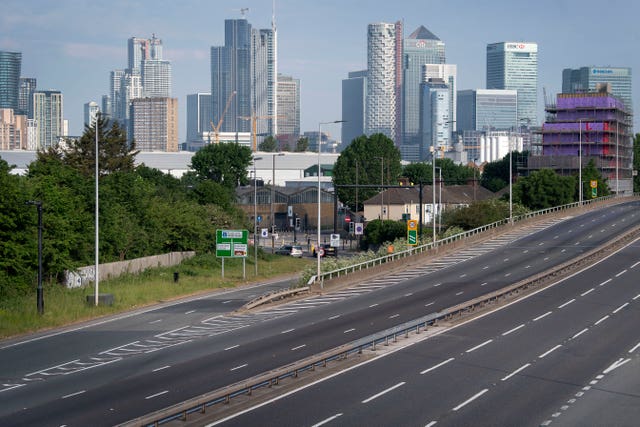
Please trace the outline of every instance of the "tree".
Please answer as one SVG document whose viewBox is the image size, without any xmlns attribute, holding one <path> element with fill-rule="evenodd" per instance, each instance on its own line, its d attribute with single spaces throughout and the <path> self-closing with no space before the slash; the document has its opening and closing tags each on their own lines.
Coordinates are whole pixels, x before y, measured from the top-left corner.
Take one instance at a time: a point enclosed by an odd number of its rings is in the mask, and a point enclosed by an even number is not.
<svg viewBox="0 0 640 427">
<path fill-rule="evenodd" d="M 259 151 L 270 152 L 275 152 L 277 149 L 277 143 L 276 139 L 272 136 L 267 136 L 259 145 L 258 147 Z"/>
<path fill-rule="evenodd" d="M 295 148 L 295 152 L 306 152 L 308 149 L 309 145 L 309 141 L 307 137 L 301 137 L 297 140 Z"/>
<path fill-rule="evenodd" d="M 365 228 L 362 243 L 365 249 L 371 246 L 378 246 L 386 242 L 392 242 L 398 238 L 406 237 L 407 230 L 405 221 L 381 220 L 377 219 L 369 222 Z"/>
<path fill-rule="evenodd" d="M 339 156 L 334 166 L 333 173 L 333 182 L 335 186 L 346 185 L 376 185 L 380 184 L 391 185 L 397 184 L 397 180 L 401 173 L 400 153 L 391 139 L 380 133 L 367 137 L 363 135 L 355 139 Z M 381 189 L 373 188 L 358 188 L 358 206 L 356 206 L 356 188 L 337 187 L 338 196 L 340 200 L 354 210 L 361 210 L 363 201 L 374 196 Z"/>
<path fill-rule="evenodd" d="M 217 182 L 230 190 L 234 190 L 237 186 L 248 184 L 247 169 L 252 160 L 250 148 L 234 143 L 220 143 L 205 146 L 192 157 L 192 162 L 190 166 L 194 171 L 197 177 L 202 180 L 207 179 Z"/>
<path fill-rule="evenodd" d="M 510 156 L 508 153 L 500 160 L 488 163 L 484 165 L 483 171 L 480 184 L 484 187 L 494 192 L 501 190 L 509 185 L 509 170 Z M 515 151 L 511 153 L 512 173 L 512 177 L 518 176 L 517 175 L 518 164 L 526 165 L 529 154 L 529 152 L 519 152 Z"/>
<path fill-rule="evenodd" d="M 501 220 L 509 217 L 509 205 L 508 201 L 492 199 L 474 202 L 467 207 L 444 211 L 442 219 L 447 228 L 455 227 L 459 227 L 466 230 L 472 229 Z M 528 210 L 521 205 L 517 203 L 513 205 L 513 212 L 515 216 L 523 214 Z"/>
<path fill-rule="evenodd" d="M 576 181 L 575 177 L 569 177 L 561 176 L 551 169 L 541 169 L 530 174 L 529 176 L 520 178 L 513 188 L 513 197 L 514 201 L 520 202 L 529 209 L 536 210 L 572 203 L 574 200 L 574 195 L 576 191 Z"/>
<path fill-rule="evenodd" d="M 597 197 L 607 196 L 611 194 L 608 184 L 608 179 L 602 176 L 601 172 L 596 168 L 594 159 L 591 159 L 586 166 L 582 168 L 583 196 L 583 200 L 590 199 L 592 195 L 591 187 L 590 185 L 591 181 L 597 181 Z M 576 189 L 576 200 L 580 199 Z"/>
<path fill-rule="evenodd" d="M 459 165 L 453 162 L 453 160 L 446 158 L 436 159 L 436 167 L 441 168 L 441 172 L 436 169 L 436 177 L 439 178 L 441 173 L 444 186 L 445 185 L 464 185 L 474 177 L 474 168 L 464 165 Z M 409 178 L 409 181 L 415 184 L 422 182 L 427 184 L 432 182 L 433 168 L 433 164 L 423 163 L 412 163 L 405 166 L 403 170 L 403 176 Z"/>
</svg>

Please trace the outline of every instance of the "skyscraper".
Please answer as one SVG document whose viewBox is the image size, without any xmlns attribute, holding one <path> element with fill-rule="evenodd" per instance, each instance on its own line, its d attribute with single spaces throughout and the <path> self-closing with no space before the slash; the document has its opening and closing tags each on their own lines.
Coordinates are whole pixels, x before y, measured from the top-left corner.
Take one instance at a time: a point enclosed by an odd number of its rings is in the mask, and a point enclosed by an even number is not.
<svg viewBox="0 0 640 427">
<path fill-rule="evenodd" d="M 486 84 L 486 89 L 499 89 L 518 90 L 518 125 L 533 126 L 537 124 L 537 83 L 538 69 L 537 52 L 538 48 L 536 43 L 518 42 L 501 42 L 487 45 Z"/>
<path fill-rule="evenodd" d="M 421 153 L 422 159 L 429 158 L 436 149 L 447 147 L 451 144 L 451 128 L 450 101 L 449 99 L 450 93 L 448 85 L 441 79 L 435 78 L 421 85 L 420 128 L 422 137 L 421 148 Z"/>
<path fill-rule="evenodd" d="M 171 86 L 172 82 L 171 67 L 171 61 L 150 59 L 142 61 L 142 70 L 141 77 L 144 97 L 171 97 Z"/>
<path fill-rule="evenodd" d="M 143 98 L 133 99 L 131 104 L 132 116 L 132 134 L 136 144 L 136 148 L 145 151 L 161 151 L 174 152 L 178 151 L 178 100 L 175 98 L 158 97 L 156 98 Z"/>
<path fill-rule="evenodd" d="M 19 95 L 18 106 L 19 114 L 27 115 L 28 118 L 33 118 L 33 94 L 36 89 L 36 85 L 37 83 L 35 78 L 20 78 L 19 87 Z"/>
<path fill-rule="evenodd" d="M 517 91 L 513 90 L 481 89 L 457 91 L 457 96 L 458 100 L 457 105 L 457 126 L 458 131 L 473 131 L 510 130 L 518 126 L 517 117 L 518 117 L 517 108 Z"/>
<path fill-rule="evenodd" d="M 63 111 L 63 94 L 59 91 L 52 90 L 48 91 L 35 91 L 33 97 L 34 101 L 33 103 L 34 119 L 37 126 L 36 143 L 36 149 L 46 149 L 58 144 L 60 137 L 64 136 Z"/>
<path fill-rule="evenodd" d="M 402 97 L 403 134 L 402 144 L 417 144 L 420 140 L 420 113 L 419 109 L 420 103 L 420 84 L 426 82 L 423 76 L 423 64 L 445 64 L 445 44 L 436 36 L 422 25 L 403 40 L 402 68 L 403 66 Z M 429 76 L 434 78 L 441 76 Z"/>
<path fill-rule="evenodd" d="M 187 104 L 186 137 L 188 142 L 203 142 L 203 132 L 207 132 L 211 130 L 211 95 L 208 93 L 187 94 Z"/>
<path fill-rule="evenodd" d="M 277 72 L 277 33 L 274 23 L 271 29 L 251 29 L 252 39 L 251 52 L 252 54 L 251 71 L 252 110 L 258 117 L 266 117 L 257 121 L 257 133 L 262 135 L 264 134 L 274 136 L 278 133 Z M 267 116 L 273 116 L 268 119 Z"/>
<path fill-rule="evenodd" d="M 453 64 L 424 64 L 422 67 L 422 82 L 427 83 L 431 79 L 442 79 L 449 89 L 449 97 L 450 127 L 454 133 L 457 129 L 457 99 L 456 95 L 457 91 L 457 65 Z"/>
<path fill-rule="evenodd" d="M 400 23 L 393 24 L 387 23 L 368 24 L 367 45 L 367 62 L 368 68 L 367 85 L 365 134 L 382 133 L 397 142 L 398 120 L 398 109 L 401 108 L 398 101 L 401 97 L 400 90 L 401 86 L 400 67 L 402 45 L 401 40 L 402 27 Z"/>
<path fill-rule="evenodd" d="M 278 131 L 279 135 L 290 135 L 294 138 L 298 138 L 300 134 L 300 80 L 289 76 L 278 74 L 277 89 L 277 95 L 278 113 L 281 116 L 278 121 Z"/>
<path fill-rule="evenodd" d="M 98 113 L 100 113 L 100 108 L 98 104 L 93 101 L 84 104 L 84 123 L 86 126 L 93 127 L 95 123 Z"/>
<path fill-rule="evenodd" d="M 632 73 L 631 68 L 623 67 L 596 67 L 590 66 L 576 69 L 564 69 L 562 75 L 562 92 L 566 93 L 587 92 L 596 90 L 598 84 L 610 84 L 611 94 L 622 99 L 626 107 L 630 112 L 633 111 L 632 98 Z"/>
<path fill-rule="evenodd" d="M 225 112 L 220 132 L 248 132 L 251 128 L 251 122 L 247 120 L 240 120 L 239 117 L 248 117 L 252 115 L 251 106 L 251 26 L 246 19 L 237 19 L 233 20 L 225 20 L 225 46 L 212 46 L 211 51 L 211 81 L 212 115 L 214 123 L 218 122 Z M 225 113 L 228 101 L 229 105 Z"/>
<path fill-rule="evenodd" d="M 367 84 L 367 70 L 348 72 L 348 78 L 342 81 L 342 121 L 341 138 L 343 147 L 347 147 L 354 139 L 364 134 L 365 132 L 366 106 Z"/>
<path fill-rule="evenodd" d="M 0 51 L 0 108 L 10 108 L 14 110 L 19 110 L 19 83 L 21 71 L 22 52 L 16 52 Z"/>
</svg>

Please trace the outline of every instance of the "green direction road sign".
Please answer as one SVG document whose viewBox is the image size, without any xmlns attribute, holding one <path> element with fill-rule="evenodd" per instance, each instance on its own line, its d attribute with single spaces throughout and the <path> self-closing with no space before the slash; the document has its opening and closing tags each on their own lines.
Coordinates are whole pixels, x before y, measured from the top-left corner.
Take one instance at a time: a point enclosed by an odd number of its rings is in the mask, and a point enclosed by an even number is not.
<svg viewBox="0 0 640 427">
<path fill-rule="evenodd" d="M 248 230 L 216 230 L 216 257 L 246 257 L 248 250 Z"/>
<path fill-rule="evenodd" d="M 592 192 L 591 197 L 593 198 L 597 198 L 597 188 L 592 188 L 591 191 L 592 189 L 591 194 Z"/>
</svg>

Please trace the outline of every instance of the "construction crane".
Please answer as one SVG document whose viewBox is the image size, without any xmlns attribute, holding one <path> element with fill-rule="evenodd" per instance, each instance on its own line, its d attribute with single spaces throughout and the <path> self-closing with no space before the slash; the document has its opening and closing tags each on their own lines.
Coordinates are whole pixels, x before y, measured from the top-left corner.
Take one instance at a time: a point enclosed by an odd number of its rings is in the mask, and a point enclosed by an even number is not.
<svg viewBox="0 0 640 427">
<path fill-rule="evenodd" d="M 223 122 L 226 113 L 234 96 L 236 95 L 236 91 L 233 91 L 228 98 L 224 109 L 216 126 L 215 124 L 215 127 L 213 121 L 211 121 L 211 125 L 214 136 L 214 140 L 215 144 L 219 144 L 219 130 Z"/>
<path fill-rule="evenodd" d="M 233 11 L 239 11 L 241 14 L 241 18 L 244 19 L 245 19 L 245 15 L 249 10 L 249 8 L 241 8 L 239 9 L 230 9 Z"/>
<path fill-rule="evenodd" d="M 252 151 L 255 152 L 257 151 L 257 119 L 269 119 L 282 118 L 286 118 L 286 116 L 280 115 L 271 115 L 257 116 L 254 114 L 251 116 L 240 116 L 237 118 L 244 120 L 251 120 L 252 144 Z"/>
</svg>

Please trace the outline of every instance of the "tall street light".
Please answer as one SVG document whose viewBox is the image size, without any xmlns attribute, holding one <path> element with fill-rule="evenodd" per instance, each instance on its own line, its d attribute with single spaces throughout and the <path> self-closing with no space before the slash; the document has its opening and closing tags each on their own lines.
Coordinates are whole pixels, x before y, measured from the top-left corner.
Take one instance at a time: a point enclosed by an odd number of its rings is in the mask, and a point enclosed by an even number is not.
<svg viewBox="0 0 640 427">
<path fill-rule="evenodd" d="M 99 306 L 99 146 L 98 142 L 99 138 L 98 134 L 99 132 L 99 115 L 95 121 L 95 276 L 94 280 L 95 286 L 95 291 L 94 300 L 95 306 Z"/>
<path fill-rule="evenodd" d="M 43 229 L 42 214 L 42 201 L 35 201 L 31 200 L 26 202 L 27 205 L 35 205 L 37 209 L 38 217 L 38 265 L 37 288 L 37 310 L 40 315 L 44 314 L 44 306 L 43 291 L 42 280 L 43 276 L 42 255 L 42 233 Z"/>
<path fill-rule="evenodd" d="M 508 138 L 509 152 L 509 223 L 513 225 L 513 188 L 512 165 L 512 136 L 510 131 Z"/>
<path fill-rule="evenodd" d="M 273 234 L 275 231 L 274 205 L 275 191 L 275 156 L 284 156 L 284 153 L 278 153 L 276 154 L 272 154 L 272 175 L 271 194 L 271 198 L 270 202 L 271 210 L 270 214 L 271 216 L 271 231 L 270 231 L 272 238 L 272 254 L 275 251 L 274 246 L 274 239 Z"/>
<path fill-rule="evenodd" d="M 317 259 L 317 271 L 316 280 L 320 282 L 321 289 L 323 289 L 323 281 L 320 281 L 321 265 L 321 259 L 319 250 L 321 239 L 321 168 L 321 145 L 322 141 L 321 126 L 325 124 L 343 123 L 346 120 L 334 120 L 336 121 L 323 122 L 319 122 L 318 131 L 317 153 L 318 151 L 317 168 L 318 183 L 317 194 L 317 243 L 315 252 Z"/>
<path fill-rule="evenodd" d="M 581 206 L 583 203 L 583 196 L 582 173 L 582 125 L 583 121 L 588 119 L 582 118 L 578 118 L 579 124 L 579 178 L 578 182 L 579 188 L 579 205 Z"/>
<path fill-rule="evenodd" d="M 381 187 L 380 194 L 381 198 L 380 207 L 380 220 L 383 221 L 384 219 L 384 207 L 383 209 L 384 203 L 384 157 L 376 156 L 375 159 L 379 159 L 381 162 Z"/>
<path fill-rule="evenodd" d="M 257 231 L 257 186 L 256 163 L 257 160 L 262 160 L 262 157 L 254 157 L 253 160 L 254 189 L 254 267 L 255 275 L 258 276 L 258 243 L 259 241 Z"/>
</svg>

